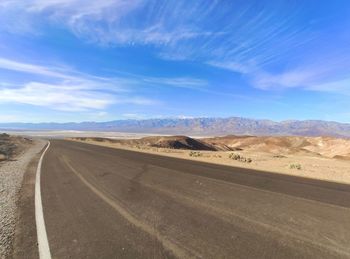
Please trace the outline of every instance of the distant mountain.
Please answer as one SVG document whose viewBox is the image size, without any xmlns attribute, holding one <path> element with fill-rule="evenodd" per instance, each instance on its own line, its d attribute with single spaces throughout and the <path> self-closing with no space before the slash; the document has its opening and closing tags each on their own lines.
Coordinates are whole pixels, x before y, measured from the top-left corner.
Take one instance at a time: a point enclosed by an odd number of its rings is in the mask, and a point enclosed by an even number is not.
<svg viewBox="0 0 350 259">
<path fill-rule="evenodd" d="M 93 131 L 111 131 L 141 133 L 170 134 L 193 135 L 237 135 L 285 135 L 308 136 L 323 136 L 350 137 L 350 124 L 326 121 L 315 120 L 293 121 L 288 121 L 276 122 L 269 120 L 258 120 L 236 117 L 228 118 L 200 118 L 178 119 L 159 119 L 137 120 L 120 120 L 105 122 L 60 123 L 39 123 L 35 124 L 31 123 L 0 123 L 0 129 L 7 130 L 70 130 Z"/>
</svg>

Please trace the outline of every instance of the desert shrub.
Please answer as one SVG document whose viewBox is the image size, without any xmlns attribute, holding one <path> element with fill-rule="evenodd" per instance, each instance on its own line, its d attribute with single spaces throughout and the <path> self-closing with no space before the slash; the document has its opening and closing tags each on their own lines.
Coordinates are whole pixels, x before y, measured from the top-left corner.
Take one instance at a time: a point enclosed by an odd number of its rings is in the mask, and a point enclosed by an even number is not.
<svg viewBox="0 0 350 259">
<path fill-rule="evenodd" d="M 272 157 L 277 158 L 286 158 L 286 156 L 282 155 L 275 155 Z"/>
<path fill-rule="evenodd" d="M 1 133 L 3 134 L 0 134 L 0 139 L 7 139 L 11 136 L 5 133 Z"/>
<path fill-rule="evenodd" d="M 7 159 L 9 159 L 13 154 L 14 156 L 15 149 L 18 147 L 14 144 L 9 142 L 1 142 L 0 140 L 0 155 L 1 155 Z"/>
<path fill-rule="evenodd" d="M 250 158 L 239 155 L 240 154 L 231 153 L 229 156 L 229 158 L 234 160 L 247 163 L 251 163 L 252 161 L 252 159 Z"/>
<path fill-rule="evenodd" d="M 240 160 L 241 158 L 241 156 L 239 154 L 231 153 L 229 156 L 230 159 L 236 160 Z"/>
<path fill-rule="evenodd" d="M 0 162 L 4 160 L 7 160 L 7 157 L 3 154 L 0 153 Z"/>
<path fill-rule="evenodd" d="M 289 167 L 290 169 L 294 169 L 301 170 L 301 168 L 302 168 L 300 164 L 296 163 L 297 164 L 290 164 Z"/>
<path fill-rule="evenodd" d="M 202 153 L 198 151 L 191 151 L 189 154 L 189 156 L 194 157 L 198 157 L 202 156 Z"/>
</svg>

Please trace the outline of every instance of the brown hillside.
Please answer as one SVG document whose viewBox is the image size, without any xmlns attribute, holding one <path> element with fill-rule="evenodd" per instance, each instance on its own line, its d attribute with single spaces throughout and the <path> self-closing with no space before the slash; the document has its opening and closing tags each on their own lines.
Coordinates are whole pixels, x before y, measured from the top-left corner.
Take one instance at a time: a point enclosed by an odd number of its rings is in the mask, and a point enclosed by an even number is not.
<svg viewBox="0 0 350 259">
<path fill-rule="evenodd" d="M 203 139 L 203 141 L 216 147 L 221 150 L 233 150 L 238 149 L 250 151 L 264 152 L 276 154 L 307 154 L 320 155 L 325 157 L 346 159 L 350 153 L 350 140 L 346 139 L 329 137 L 300 137 L 296 136 L 274 137 L 241 136 L 227 136 L 225 137 L 219 137 Z"/>
</svg>

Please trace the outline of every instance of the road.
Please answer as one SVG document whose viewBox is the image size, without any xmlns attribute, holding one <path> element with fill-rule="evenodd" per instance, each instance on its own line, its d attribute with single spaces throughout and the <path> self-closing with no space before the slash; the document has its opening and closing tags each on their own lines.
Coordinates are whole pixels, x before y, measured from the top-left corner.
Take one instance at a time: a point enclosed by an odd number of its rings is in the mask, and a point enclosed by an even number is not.
<svg viewBox="0 0 350 259">
<path fill-rule="evenodd" d="M 52 140 L 51 145 L 43 160 L 41 178 L 41 187 L 44 216 L 50 249 L 53 258 L 350 258 L 350 186 L 301 178 L 259 172 L 251 170 L 178 159 L 61 140 Z"/>
</svg>

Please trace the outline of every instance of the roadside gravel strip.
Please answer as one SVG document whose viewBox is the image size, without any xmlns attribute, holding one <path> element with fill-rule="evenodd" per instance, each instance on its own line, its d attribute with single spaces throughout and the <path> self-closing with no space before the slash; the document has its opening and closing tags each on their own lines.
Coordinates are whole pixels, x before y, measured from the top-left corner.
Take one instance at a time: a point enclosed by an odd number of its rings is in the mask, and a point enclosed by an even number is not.
<svg viewBox="0 0 350 259">
<path fill-rule="evenodd" d="M 14 161 L 8 161 L 0 164 L 0 234 L 0 258 L 8 258 L 11 249 L 15 228 L 16 220 L 16 205 L 19 189 L 20 189 L 24 174 L 29 163 L 35 155 L 41 151 L 47 142 L 40 140 L 35 140 L 34 144 L 23 153 L 17 157 L 16 157 Z"/>
</svg>

